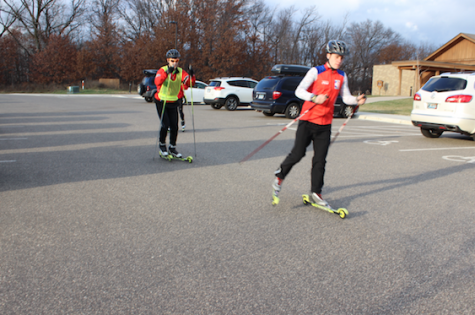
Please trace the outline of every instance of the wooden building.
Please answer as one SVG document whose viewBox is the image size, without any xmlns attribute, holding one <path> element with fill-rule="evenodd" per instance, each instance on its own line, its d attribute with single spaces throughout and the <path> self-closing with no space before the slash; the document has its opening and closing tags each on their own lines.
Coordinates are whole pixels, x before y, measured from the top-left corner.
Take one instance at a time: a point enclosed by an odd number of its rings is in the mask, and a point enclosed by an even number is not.
<svg viewBox="0 0 475 315">
<path fill-rule="evenodd" d="M 433 76 L 446 72 L 454 72 L 475 71 L 475 34 L 460 33 L 455 37 L 423 60 L 417 60 L 395 61 L 388 65 L 375 65 L 373 69 L 373 78 L 372 95 L 394 95 L 411 96 Z"/>
</svg>

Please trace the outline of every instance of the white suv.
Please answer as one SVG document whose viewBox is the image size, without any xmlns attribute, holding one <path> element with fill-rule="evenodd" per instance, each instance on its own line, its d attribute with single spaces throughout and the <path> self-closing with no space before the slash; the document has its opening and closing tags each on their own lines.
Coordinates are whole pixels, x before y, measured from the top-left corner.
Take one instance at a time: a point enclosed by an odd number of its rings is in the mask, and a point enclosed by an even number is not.
<svg viewBox="0 0 475 315">
<path fill-rule="evenodd" d="M 250 78 L 238 77 L 227 77 L 225 78 L 217 78 L 210 80 L 209 86 L 205 88 L 204 97 L 204 102 L 215 109 L 219 109 L 224 105 L 226 109 L 232 111 L 241 105 L 249 105 L 253 98 L 253 90 L 258 82 Z"/>
<path fill-rule="evenodd" d="M 432 77 L 414 96 L 413 109 L 411 113 L 411 118 L 413 125 L 420 128 L 423 135 L 429 138 L 437 138 L 441 136 L 443 132 L 448 131 L 456 132 L 471 136 L 475 141 L 475 73 L 446 73 Z"/>
</svg>

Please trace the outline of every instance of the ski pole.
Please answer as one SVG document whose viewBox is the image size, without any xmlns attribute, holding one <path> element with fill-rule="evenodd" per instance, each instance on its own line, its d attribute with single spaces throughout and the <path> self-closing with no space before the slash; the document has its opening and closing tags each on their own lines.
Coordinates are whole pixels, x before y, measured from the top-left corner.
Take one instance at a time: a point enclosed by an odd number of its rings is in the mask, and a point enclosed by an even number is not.
<svg viewBox="0 0 475 315">
<path fill-rule="evenodd" d="M 352 117 L 354 114 L 358 109 L 360 105 L 357 105 L 352 112 L 348 117 L 341 127 L 339 129 L 333 138 L 330 142 L 330 146 L 333 143 L 341 132 Z M 365 95 L 364 98 L 366 98 Z"/>
<path fill-rule="evenodd" d="M 157 149 L 159 141 L 160 131 L 162 127 L 162 123 L 166 104 L 166 100 L 163 100 L 163 103 L 162 112 L 160 116 L 160 123 L 157 135 L 156 145 L 155 148 L 153 160 L 155 160 L 156 154 Z M 167 93 L 166 94 L 168 95 L 170 84 L 171 78 L 171 74 L 169 74 L 167 78 L 168 79 L 170 79 L 168 83 L 167 89 Z M 158 91 L 157 92 L 158 94 Z"/>
<path fill-rule="evenodd" d="M 190 75 L 189 79 L 190 89 L 191 102 L 192 120 L 193 135 L 194 145 L 194 155 L 195 159 L 197 155 L 196 152 L 196 144 L 195 135 L 194 116 L 194 111 L 193 96 L 192 79 Z M 189 66 L 189 70 L 192 70 L 192 68 L 190 64 Z"/>
<path fill-rule="evenodd" d="M 314 103 L 311 107 L 288 124 L 278 132 L 265 142 L 249 154 L 238 163 L 242 163 L 246 161 L 265 146 L 269 143 L 280 134 L 290 127 L 293 124 L 298 120 L 305 115 L 318 104 Z"/>
</svg>

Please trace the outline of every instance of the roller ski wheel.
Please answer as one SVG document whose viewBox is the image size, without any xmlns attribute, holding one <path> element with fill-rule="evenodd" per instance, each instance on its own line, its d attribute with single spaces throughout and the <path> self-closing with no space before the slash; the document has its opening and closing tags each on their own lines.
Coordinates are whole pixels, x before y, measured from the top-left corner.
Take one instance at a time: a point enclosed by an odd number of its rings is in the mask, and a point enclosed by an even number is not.
<svg viewBox="0 0 475 315">
<path fill-rule="evenodd" d="M 311 205 L 322 210 L 338 215 L 341 219 L 345 219 L 348 214 L 349 214 L 347 210 L 348 209 L 342 208 L 337 209 L 333 209 L 330 207 L 325 207 L 311 201 L 310 196 L 306 194 L 304 194 L 303 196 L 302 194 L 303 202 L 306 205 Z"/>
<path fill-rule="evenodd" d="M 159 153 L 160 158 L 170 161 L 172 160 L 172 156 L 170 155 L 164 155 L 161 153 Z"/>
<path fill-rule="evenodd" d="M 174 156 L 170 154 L 169 156 L 171 156 L 170 160 L 176 160 L 192 163 L 193 161 L 193 157 L 191 156 L 186 157 L 182 158 L 178 157 L 174 157 Z"/>
<path fill-rule="evenodd" d="M 279 196 L 278 198 L 278 193 L 274 192 L 272 196 L 272 205 L 274 206 L 279 204 L 280 200 Z"/>
</svg>

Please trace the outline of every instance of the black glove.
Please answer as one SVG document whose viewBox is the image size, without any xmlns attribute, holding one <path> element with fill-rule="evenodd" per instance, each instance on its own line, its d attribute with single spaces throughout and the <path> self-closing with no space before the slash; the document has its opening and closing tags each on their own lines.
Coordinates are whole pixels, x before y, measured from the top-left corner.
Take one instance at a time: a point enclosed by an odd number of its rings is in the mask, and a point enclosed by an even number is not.
<svg viewBox="0 0 475 315">
<path fill-rule="evenodd" d="M 174 72 L 175 68 L 170 66 L 168 66 L 167 70 L 167 74 L 172 74 Z"/>
<path fill-rule="evenodd" d="M 189 68 L 188 73 L 190 76 L 191 78 L 194 74 L 194 71 L 191 66 L 190 64 Z"/>
</svg>

